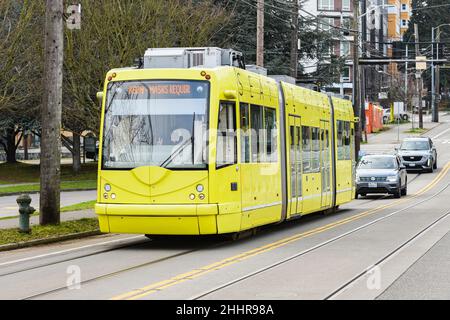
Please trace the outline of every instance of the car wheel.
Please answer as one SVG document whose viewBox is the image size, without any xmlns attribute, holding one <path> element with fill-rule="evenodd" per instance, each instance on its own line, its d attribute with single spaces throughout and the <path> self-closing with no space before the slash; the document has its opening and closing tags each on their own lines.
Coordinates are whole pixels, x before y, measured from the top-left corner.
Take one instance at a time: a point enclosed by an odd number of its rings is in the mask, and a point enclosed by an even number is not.
<svg viewBox="0 0 450 320">
<path fill-rule="evenodd" d="M 405 185 L 406 186 L 402 189 L 401 194 L 401 196 L 406 196 L 407 194 L 407 181 Z"/>
<path fill-rule="evenodd" d="M 436 157 L 433 167 L 435 169 L 437 169 L 437 159 Z"/>
<path fill-rule="evenodd" d="M 359 197 L 359 195 L 356 191 L 355 195 L 355 199 L 358 199 Z"/>
<path fill-rule="evenodd" d="M 402 192 L 400 185 L 398 189 L 394 194 L 394 198 L 401 198 Z"/>
</svg>

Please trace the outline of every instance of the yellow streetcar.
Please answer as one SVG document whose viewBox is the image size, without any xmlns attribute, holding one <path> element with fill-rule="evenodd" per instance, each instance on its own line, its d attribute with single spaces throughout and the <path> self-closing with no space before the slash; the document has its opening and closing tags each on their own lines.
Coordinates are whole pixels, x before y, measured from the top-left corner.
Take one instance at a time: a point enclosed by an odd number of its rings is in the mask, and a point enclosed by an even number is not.
<svg viewBox="0 0 450 320">
<path fill-rule="evenodd" d="M 107 75 L 102 100 L 101 138 L 99 156 L 98 200 L 96 208 L 102 232 L 156 235 L 204 235 L 237 233 L 264 225 L 278 223 L 314 212 L 331 210 L 353 199 L 355 194 L 354 113 L 350 102 L 283 82 L 278 82 L 267 76 L 244 70 L 236 52 L 214 48 L 150 49 L 141 67 L 111 70 Z"/>
</svg>

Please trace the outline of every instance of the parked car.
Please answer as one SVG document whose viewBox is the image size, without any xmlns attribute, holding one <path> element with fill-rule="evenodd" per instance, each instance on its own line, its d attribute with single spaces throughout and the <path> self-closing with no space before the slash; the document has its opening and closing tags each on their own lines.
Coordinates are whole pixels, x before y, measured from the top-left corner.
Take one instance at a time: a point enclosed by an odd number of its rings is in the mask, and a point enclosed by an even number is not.
<svg viewBox="0 0 450 320">
<path fill-rule="evenodd" d="M 91 159 L 95 160 L 93 161 L 98 161 L 99 147 L 99 141 L 94 137 L 86 137 L 84 141 L 85 144 L 84 149 L 85 147 L 86 158 Z"/>
<path fill-rule="evenodd" d="M 416 137 L 412 138 L 406 138 L 402 143 L 399 149 L 397 149 L 397 153 L 401 158 L 408 171 L 411 170 L 411 171 L 415 170 L 431 172 L 435 169 L 437 169 L 437 152 L 435 147 L 431 139 L 427 137 Z"/>
<path fill-rule="evenodd" d="M 355 198 L 357 199 L 359 195 L 364 196 L 368 194 L 393 194 L 395 198 L 399 198 L 403 195 L 407 195 L 407 175 L 406 168 L 402 163 L 401 159 L 396 155 L 365 155 L 359 162 L 356 171 L 356 193 Z"/>
</svg>

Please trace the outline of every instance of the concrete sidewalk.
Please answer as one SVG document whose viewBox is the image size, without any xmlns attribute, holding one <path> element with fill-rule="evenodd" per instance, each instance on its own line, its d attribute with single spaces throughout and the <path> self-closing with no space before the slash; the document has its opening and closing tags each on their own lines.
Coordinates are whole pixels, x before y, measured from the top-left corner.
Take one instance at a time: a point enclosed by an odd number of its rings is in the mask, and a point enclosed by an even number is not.
<svg viewBox="0 0 450 320">
<path fill-rule="evenodd" d="M 368 134 L 368 144 L 361 144 L 361 150 L 366 153 L 394 153 L 396 147 L 398 147 L 403 139 L 413 136 L 420 136 L 421 134 L 417 134 L 407 133 L 407 131 L 412 129 L 412 123 L 406 123 L 398 125 L 393 124 L 388 126 L 389 130 L 374 134 Z M 438 127 L 447 125 L 450 121 L 450 115 L 446 113 L 440 113 L 440 123 L 431 122 L 431 118 L 428 116 L 424 117 L 424 129 L 428 129 L 423 135 L 429 136 L 433 138 L 433 133 Z M 415 128 L 419 127 L 417 121 L 415 124 Z"/>
<path fill-rule="evenodd" d="M 85 218 L 94 218 L 97 216 L 92 208 L 88 210 L 84 210 L 72 212 L 67 212 L 61 213 L 61 222 L 66 221 L 79 220 Z M 2 229 L 19 228 L 19 218 L 11 218 L 9 219 L 0 220 L 0 230 Z M 30 224 L 31 226 L 39 224 L 39 216 L 32 216 L 30 219 Z"/>
<path fill-rule="evenodd" d="M 65 207 L 85 202 L 91 201 L 96 199 L 97 195 L 97 190 L 89 190 L 87 191 L 65 191 L 61 192 L 61 207 Z M 0 196 L 0 218 L 18 215 L 18 206 L 16 200 L 18 196 L 16 195 L 14 196 Z M 32 199 L 31 207 L 32 206 L 37 209 L 39 208 L 39 193 L 33 193 L 29 195 Z"/>
</svg>

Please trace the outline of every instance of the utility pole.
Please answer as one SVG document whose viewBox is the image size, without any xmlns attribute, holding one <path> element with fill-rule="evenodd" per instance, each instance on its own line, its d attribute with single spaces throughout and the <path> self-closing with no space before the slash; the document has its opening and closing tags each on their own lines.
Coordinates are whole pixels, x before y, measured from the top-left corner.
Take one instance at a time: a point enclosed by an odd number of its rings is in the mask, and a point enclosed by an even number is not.
<svg viewBox="0 0 450 320">
<path fill-rule="evenodd" d="M 61 142 L 60 137 L 61 129 L 62 92 L 63 46 L 64 42 L 63 33 L 63 0 L 46 0 L 45 28 L 45 47 L 44 91 L 41 115 L 42 132 L 41 141 L 40 168 L 40 225 L 57 224 L 60 222 L 60 176 Z"/>
<path fill-rule="evenodd" d="M 291 65 L 291 76 L 296 79 L 297 79 L 298 74 L 298 43 L 299 21 L 299 2 L 298 0 L 294 0 L 293 6 L 292 19 L 292 23 L 291 30 L 292 28 L 291 37 L 291 59 L 290 63 Z"/>
<path fill-rule="evenodd" d="M 257 53 L 256 62 L 257 66 L 259 66 L 263 67 L 264 65 L 264 0 L 258 0 L 257 5 Z"/>
<path fill-rule="evenodd" d="M 436 99 L 438 97 L 440 97 L 440 66 L 438 65 L 434 68 L 436 68 L 435 73 L 435 82 L 436 80 L 435 91 L 436 97 L 435 100 L 435 111 L 434 109 L 436 122 L 439 122 L 439 99 Z M 439 55 L 440 32 L 440 27 L 438 27 L 437 32 L 436 54 L 436 56 L 437 61 L 440 58 Z"/>
<path fill-rule="evenodd" d="M 356 117 L 359 117 L 359 122 L 355 123 L 355 150 L 356 158 L 359 158 L 360 147 L 362 138 L 362 118 L 366 116 L 361 112 L 361 108 L 360 83 L 359 58 L 359 25 L 358 21 L 359 13 L 359 0 L 353 0 L 353 20 L 352 29 L 354 30 L 353 49 L 353 71 L 352 80 L 353 88 L 352 93 L 354 113 Z"/>
<path fill-rule="evenodd" d="M 368 140 L 367 136 L 366 123 L 365 111 L 366 93 L 366 70 L 365 66 L 360 66 L 360 91 L 361 115 L 362 113 L 361 122 L 362 130 L 364 130 L 364 141 L 367 142 Z M 362 55 L 365 59 L 367 56 L 367 0 L 361 0 L 361 11 L 362 9 L 361 16 L 362 16 L 361 21 L 361 47 Z"/>
<path fill-rule="evenodd" d="M 417 69 L 416 72 L 417 95 L 419 106 L 418 104 L 419 118 L 419 128 L 423 130 L 423 118 L 422 101 L 421 90 L 422 92 L 422 87 L 421 70 Z M 415 39 L 416 43 L 415 46 L 416 60 L 420 55 L 420 51 L 419 36 L 418 25 L 414 24 Z"/>
<path fill-rule="evenodd" d="M 406 54 L 405 73 L 405 110 L 407 110 L 408 104 L 408 62 L 409 48 L 407 43 L 406 46 Z M 414 122 L 412 118 L 412 122 L 413 128 L 414 130 Z M 400 120 L 400 112 L 398 112 L 398 116 Z M 412 117 L 413 119 L 414 115 L 412 112 Z"/>
<path fill-rule="evenodd" d="M 431 75 L 432 73 L 431 80 L 431 84 L 432 88 L 431 97 L 432 118 L 432 122 L 438 122 L 438 109 L 436 106 L 436 96 L 435 83 L 436 85 L 435 76 L 435 64 L 433 60 L 431 68 Z M 432 29 L 432 60 L 436 59 L 435 58 L 435 48 L 436 50 L 435 41 L 435 36 L 434 32 L 435 28 L 433 26 Z"/>
</svg>

